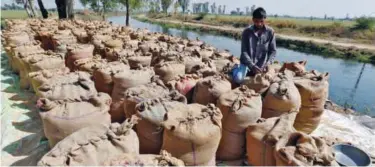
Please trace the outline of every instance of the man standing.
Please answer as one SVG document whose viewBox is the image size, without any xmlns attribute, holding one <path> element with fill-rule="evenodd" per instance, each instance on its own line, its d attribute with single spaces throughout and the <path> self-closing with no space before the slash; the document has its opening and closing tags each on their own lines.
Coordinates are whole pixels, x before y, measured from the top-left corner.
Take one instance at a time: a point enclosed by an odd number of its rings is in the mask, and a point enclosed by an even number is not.
<svg viewBox="0 0 375 167">
<path fill-rule="evenodd" d="M 253 24 L 245 29 L 242 34 L 241 53 L 240 61 L 241 63 L 238 68 L 237 72 L 233 73 L 236 82 L 238 83 L 242 82 L 243 78 L 247 75 L 248 76 L 253 76 L 257 73 L 263 72 L 266 66 L 272 62 L 276 55 L 276 42 L 275 35 L 273 29 L 265 24 L 266 16 L 266 11 L 261 7 L 254 10 L 253 15 Z"/>
</svg>

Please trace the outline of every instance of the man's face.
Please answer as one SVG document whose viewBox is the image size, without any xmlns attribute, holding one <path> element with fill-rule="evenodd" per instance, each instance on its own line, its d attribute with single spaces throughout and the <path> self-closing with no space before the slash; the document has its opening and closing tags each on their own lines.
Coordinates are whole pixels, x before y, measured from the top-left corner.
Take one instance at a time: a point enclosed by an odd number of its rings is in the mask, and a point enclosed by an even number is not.
<svg viewBox="0 0 375 167">
<path fill-rule="evenodd" d="M 261 19 L 257 18 L 253 18 L 253 24 L 258 28 L 263 28 L 265 24 L 265 19 L 263 18 Z"/>
</svg>

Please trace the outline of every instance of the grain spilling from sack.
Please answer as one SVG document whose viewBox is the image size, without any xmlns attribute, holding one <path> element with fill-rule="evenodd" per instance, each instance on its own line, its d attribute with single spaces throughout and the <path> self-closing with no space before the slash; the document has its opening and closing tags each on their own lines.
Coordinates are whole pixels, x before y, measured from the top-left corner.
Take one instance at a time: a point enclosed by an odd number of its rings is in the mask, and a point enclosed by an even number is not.
<svg viewBox="0 0 375 167">
<path fill-rule="evenodd" d="M 328 97 L 329 87 L 328 78 L 329 80 L 329 73 L 324 73 L 319 75 L 306 75 L 306 77 L 298 78 L 294 79 L 295 84 L 300 92 L 302 103 L 300 111 L 297 115 L 294 126 L 298 131 L 301 131 L 309 134 L 315 130 L 318 126 L 320 122 L 321 117 L 324 111 L 324 105 Z"/>
<path fill-rule="evenodd" d="M 55 144 L 79 129 L 93 125 L 99 124 L 103 124 L 108 125 L 110 124 L 109 106 L 111 102 L 111 97 L 107 94 L 103 93 L 99 93 L 98 95 L 92 97 L 86 101 L 79 101 L 65 102 L 61 103 L 42 98 L 38 100 L 37 105 L 40 111 L 39 113 L 42 119 L 45 134 L 48 139 L 50 145 L 52 148 Z"/>
<path fill-rule="evenodd" d="M 245 86 L 240 87 L 235 89 L 221 95 L 217 102 L 217 105 L 220 109 L 223 115 L 222 124 L 222 136 L 219 147 L 216 154 L 218 160 L 230 161 L 242 159 L 245 157 L 246 149 L 246 128 L 251 124 L 255 123 L 261 116 L 262 109 L 262 105 L 261 96 Z"/>
<path fill-rule="evenodd" d="M 166 113 L 163 124 L 164 130 L 162 149 L 168 151 L 175 157 L 180 159 L 185 162 L 186 165 L 192 165 L 196 166 L 200 165 L 215 166 L 215 156 L 221 137 L 221 123 L 222 115 L 219 109 L 212 104 L 205 106 L 198 104 L 190 104 L 178 111 L 170 111 Z"/>
<path fill-rule="evenodd" d="M 126 153 L 139 154 L 139 142 L 135 132 L 131 129 L 137 121 L 133 120 L 128 120 L 121 124 L 115 123 L 111 124 L 109 127 L 102 124 L 99 124 L 80 129 L 67 137 L 55 145 L 48 153 L 44 155 L 38 163 L 39 166 L 98 166 L 105 162 L 110 157 L 117 156 Z"/>
</svg>

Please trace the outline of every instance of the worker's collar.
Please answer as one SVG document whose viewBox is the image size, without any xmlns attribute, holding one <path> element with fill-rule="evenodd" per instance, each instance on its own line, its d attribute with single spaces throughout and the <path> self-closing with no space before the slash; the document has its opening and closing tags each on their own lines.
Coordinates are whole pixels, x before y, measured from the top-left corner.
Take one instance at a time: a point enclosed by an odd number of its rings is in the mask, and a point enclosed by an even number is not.
<svg viewBox="0 0 375 167">
<path fill-rule="evenodd" d="M 255 32 L 259 30 L 266 30 L 267 29 L 265 24 L 262 28 L 259 28 L 254 25 L 253 25 L 249 28 Z"/>
</svg>

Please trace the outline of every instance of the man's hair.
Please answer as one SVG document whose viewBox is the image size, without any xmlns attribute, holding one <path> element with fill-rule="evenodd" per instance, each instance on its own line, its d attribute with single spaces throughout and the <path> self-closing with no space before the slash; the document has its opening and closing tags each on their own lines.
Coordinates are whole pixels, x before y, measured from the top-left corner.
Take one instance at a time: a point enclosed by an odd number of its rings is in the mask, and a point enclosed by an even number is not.
<svg viewBox="0 0 375 167">
<path fill-rule="evenodd" d="M 265 19 L 267 17 L 266 10 L 265 12 L 264 8 L 260 7 L 256 9 L 253 11 L 253 18 L 260 19 Z"/>
</svg>

